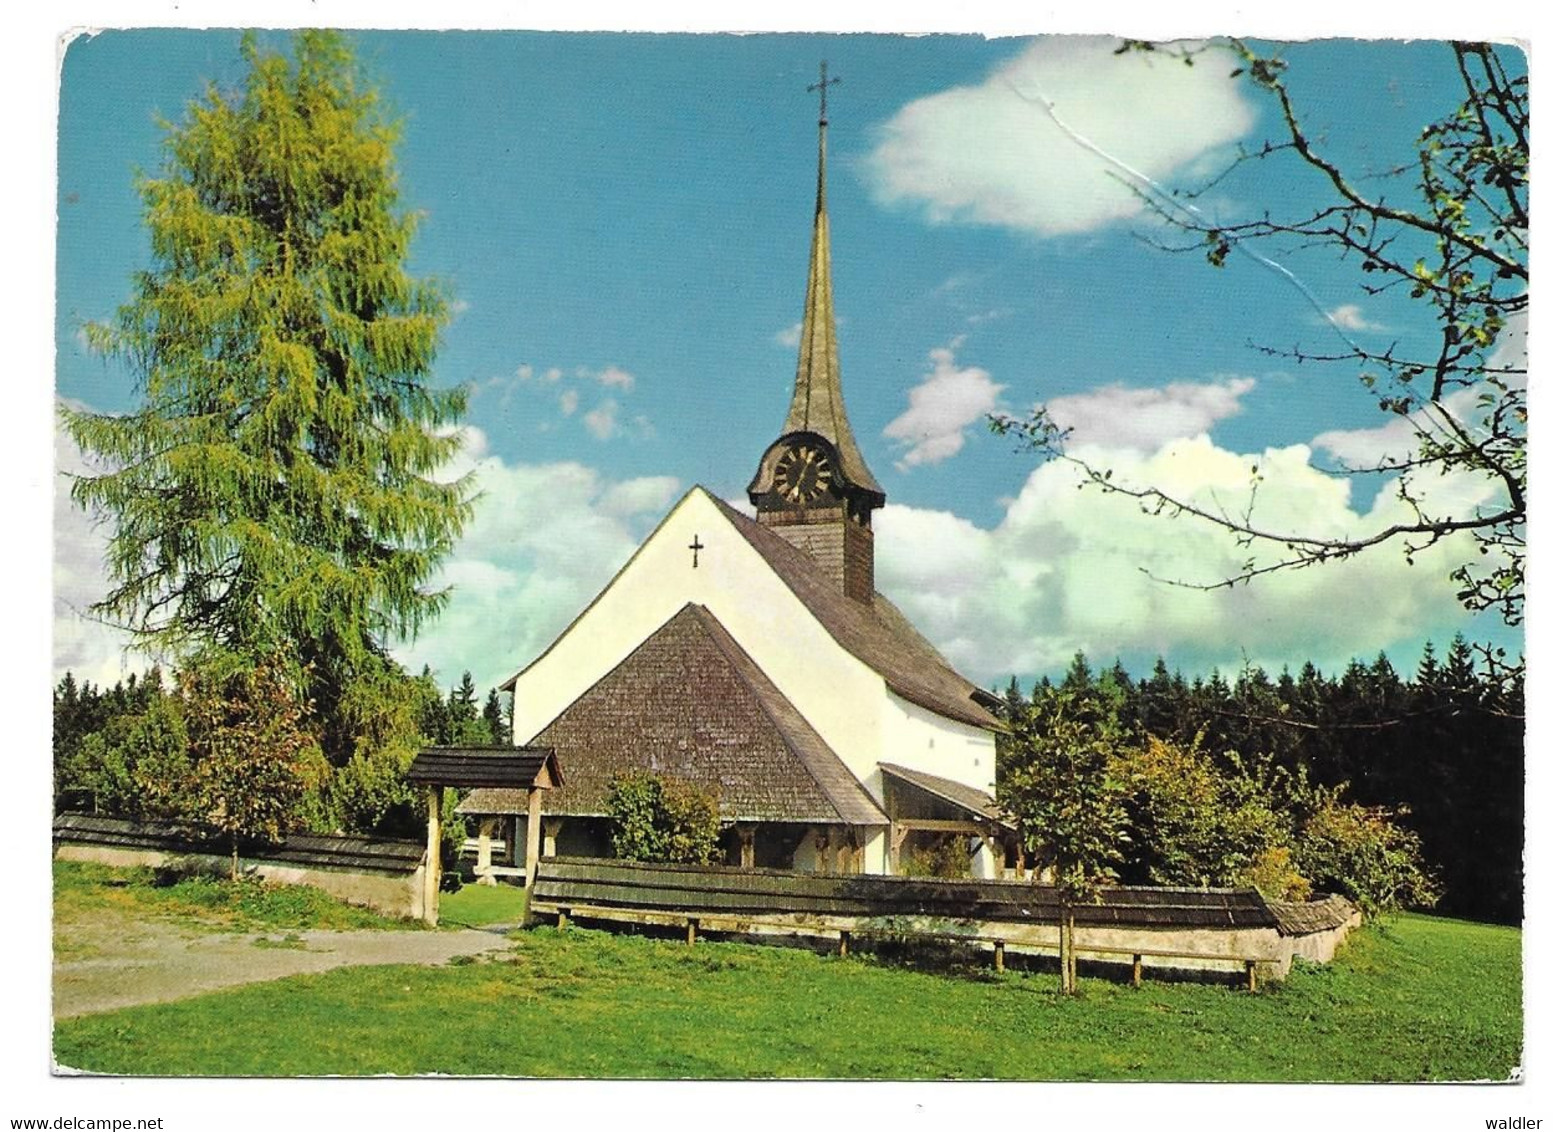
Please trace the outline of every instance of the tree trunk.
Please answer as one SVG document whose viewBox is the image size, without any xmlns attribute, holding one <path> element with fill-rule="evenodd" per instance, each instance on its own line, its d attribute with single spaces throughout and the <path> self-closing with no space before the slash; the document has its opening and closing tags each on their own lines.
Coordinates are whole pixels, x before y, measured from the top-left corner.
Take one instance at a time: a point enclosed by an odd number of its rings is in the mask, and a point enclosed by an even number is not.
<svg viewBox="0 0 1553 1132">
<path fill-rule="evenodd" d="M 1074 913 L 1071 905 L 1065 902 L 1062 906 L 1059 943 L 1062 992 L 1066 995 L 1076 994 L 1076 957 L 1074 953 Z"/>
<path fill-rule="evenodd" d="M 234 836 L 231 843 L 231 880 L 235 883 L 239 878 L 239 861 L 238 842 L 236 836 Z"/>
</svg>

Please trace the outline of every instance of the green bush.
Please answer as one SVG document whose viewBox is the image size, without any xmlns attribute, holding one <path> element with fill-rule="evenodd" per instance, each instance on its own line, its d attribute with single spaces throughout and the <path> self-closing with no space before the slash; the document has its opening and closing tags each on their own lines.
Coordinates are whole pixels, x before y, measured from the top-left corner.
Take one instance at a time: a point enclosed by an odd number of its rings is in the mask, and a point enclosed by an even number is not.
<svg viewBox="0 0 1553 1132">
<path fill-rule="evenodd" d="M 640 771 L 615 777 L 604 809 L 612 823 L 611 838 L 613 853 L 622 859 L 669 863 L 709 863 L 717 852 L 720 824 L 717 800 L 709 793 L 689 783 Z"/>
<path fill-rule="evenodd" d="M 1318 890 L 1345 894 L 1369 914 L 1411 907 L 1432 907 L 1442 895 L 1437 881 L 1424 864 L 1419 836 L 1397 822 L 1393 811 L 1341 801 L 1341 792 L 1328 792 L 1301 829 L 1294 852 L 1296 866 Z"/>
<path fill-rule="evenodd" d="M 1186 746 L 1146 735 L 1141 743 L 1118 752 L 1113 770 L 1125 786 L 1125 860 L 1120 873 L 1134 883 L 1200 886 L 1255 885 L 1267 895 L 1282 899 L 1299 891 L 1301 879 L 1289 864 L 1290 819 L 1278 813 L 1271 795 L 1264 785 L 1234 764 L 1222 769 L 1195 743 Z"/>
<path fill-rule="evenodd" d="M 972 857 L 969 838 L 963 834 L 945 838 L 931 847 L 913 848 L 901 871 L 903 876 L 950 879 L 963 879 L 972 877 Z"/>
</svg>

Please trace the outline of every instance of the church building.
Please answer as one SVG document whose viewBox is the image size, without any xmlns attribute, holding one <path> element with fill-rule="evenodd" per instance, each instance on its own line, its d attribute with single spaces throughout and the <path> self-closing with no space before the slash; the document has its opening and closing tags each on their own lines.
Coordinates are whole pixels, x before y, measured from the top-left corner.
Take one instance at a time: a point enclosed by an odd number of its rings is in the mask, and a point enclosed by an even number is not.
<svg viewBox="0 0 1553 1132">
<path fill-rule="evenodd" d="M 786 420 L 758 461 L 747 492 L 754 519 L 698 486 L 683 496 L 608 585 L 539 657 L 501 686 L 512 694 L 513 735 L 518 745 L 553 749 L 566 783 L 545 797 L 543 832 L 545 854 L 609 856 L 607 800 L 614 777 L 639 768 L 700 786 L 719 800 L 727 864 L 831 872 L 898 873 L 912 857 L 949 837 L 966 837 L 976 876 L 1000 875 L 1014 842 L 995 805 L 995 699 L 957 673 L 874 586 L 874 513 L 887 499 L 854 438 L 843 399 L 832 290 L 825 175 L 825 84 L 822 70 L 817 194 L 795 387 Z M 504 827 L 509 845 L 523 845 L 526 799 L 499 789 L 476 789 L 459 806 L 461 812 Z"/>
</svg>

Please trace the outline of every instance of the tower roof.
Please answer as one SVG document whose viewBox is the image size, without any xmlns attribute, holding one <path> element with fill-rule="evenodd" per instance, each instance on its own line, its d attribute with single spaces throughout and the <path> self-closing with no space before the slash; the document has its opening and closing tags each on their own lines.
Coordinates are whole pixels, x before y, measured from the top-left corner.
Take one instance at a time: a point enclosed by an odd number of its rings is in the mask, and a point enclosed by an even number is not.
<svg viewBox="0 0 1553 1132">
<path fill-rule="evenodd" d="M 822 66 L 816 202 L 809 269 L 794 394 L 783 433 L 813 432 L 835 444 L 840 460 L 840 471 L 853 485 L 878 494 L 882 503 L 883 493 L 866 464 L 856 442 L 844 407 L 832 290 L 829 229 L 826 202 L 826 134 L 828 123 L 825 113 L 824 88 L 827 84 Z"/>
</svg>

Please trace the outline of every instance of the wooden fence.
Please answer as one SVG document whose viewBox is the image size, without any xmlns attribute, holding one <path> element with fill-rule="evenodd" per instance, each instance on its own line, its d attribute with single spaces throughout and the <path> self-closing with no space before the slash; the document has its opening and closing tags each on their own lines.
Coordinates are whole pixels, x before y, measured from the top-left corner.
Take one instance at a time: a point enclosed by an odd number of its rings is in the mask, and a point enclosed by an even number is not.
<svg viewBox="0 0 1553 1132">
<path fill-rule="evenodd" d="M 990 952 L 1000 968 L 1005 951 L 1055 953 L 1061 906 L 1055 887 L 1014 881 L 922 879 L 866 875 L 831 876 L 775 870 L 656 864 L 599 859 L 545 858 L 540 861 L 530 896 L 530 914 L 565 924 L 569 919 L 658 925 L 683 930 L 692 944 L 699 932 L 715 931 L 748 935 L 796 935 L 832 939 L 843 952 L 859 936 L 886 935 L 948 939 Z M 1131 964 L 1134 980 L 1142 978 L 1145 959 L 1154 967 L 1242 972 L 1253 986 L 1259 969 L 1273 977 L 1286 973 L 1291 952 L 1280 918 L 1255 890 L 1120 886 L 1105 889 L 1097 903 L 1075 906 L 1076 954 L 1094 960 Z"/>
</svg>

